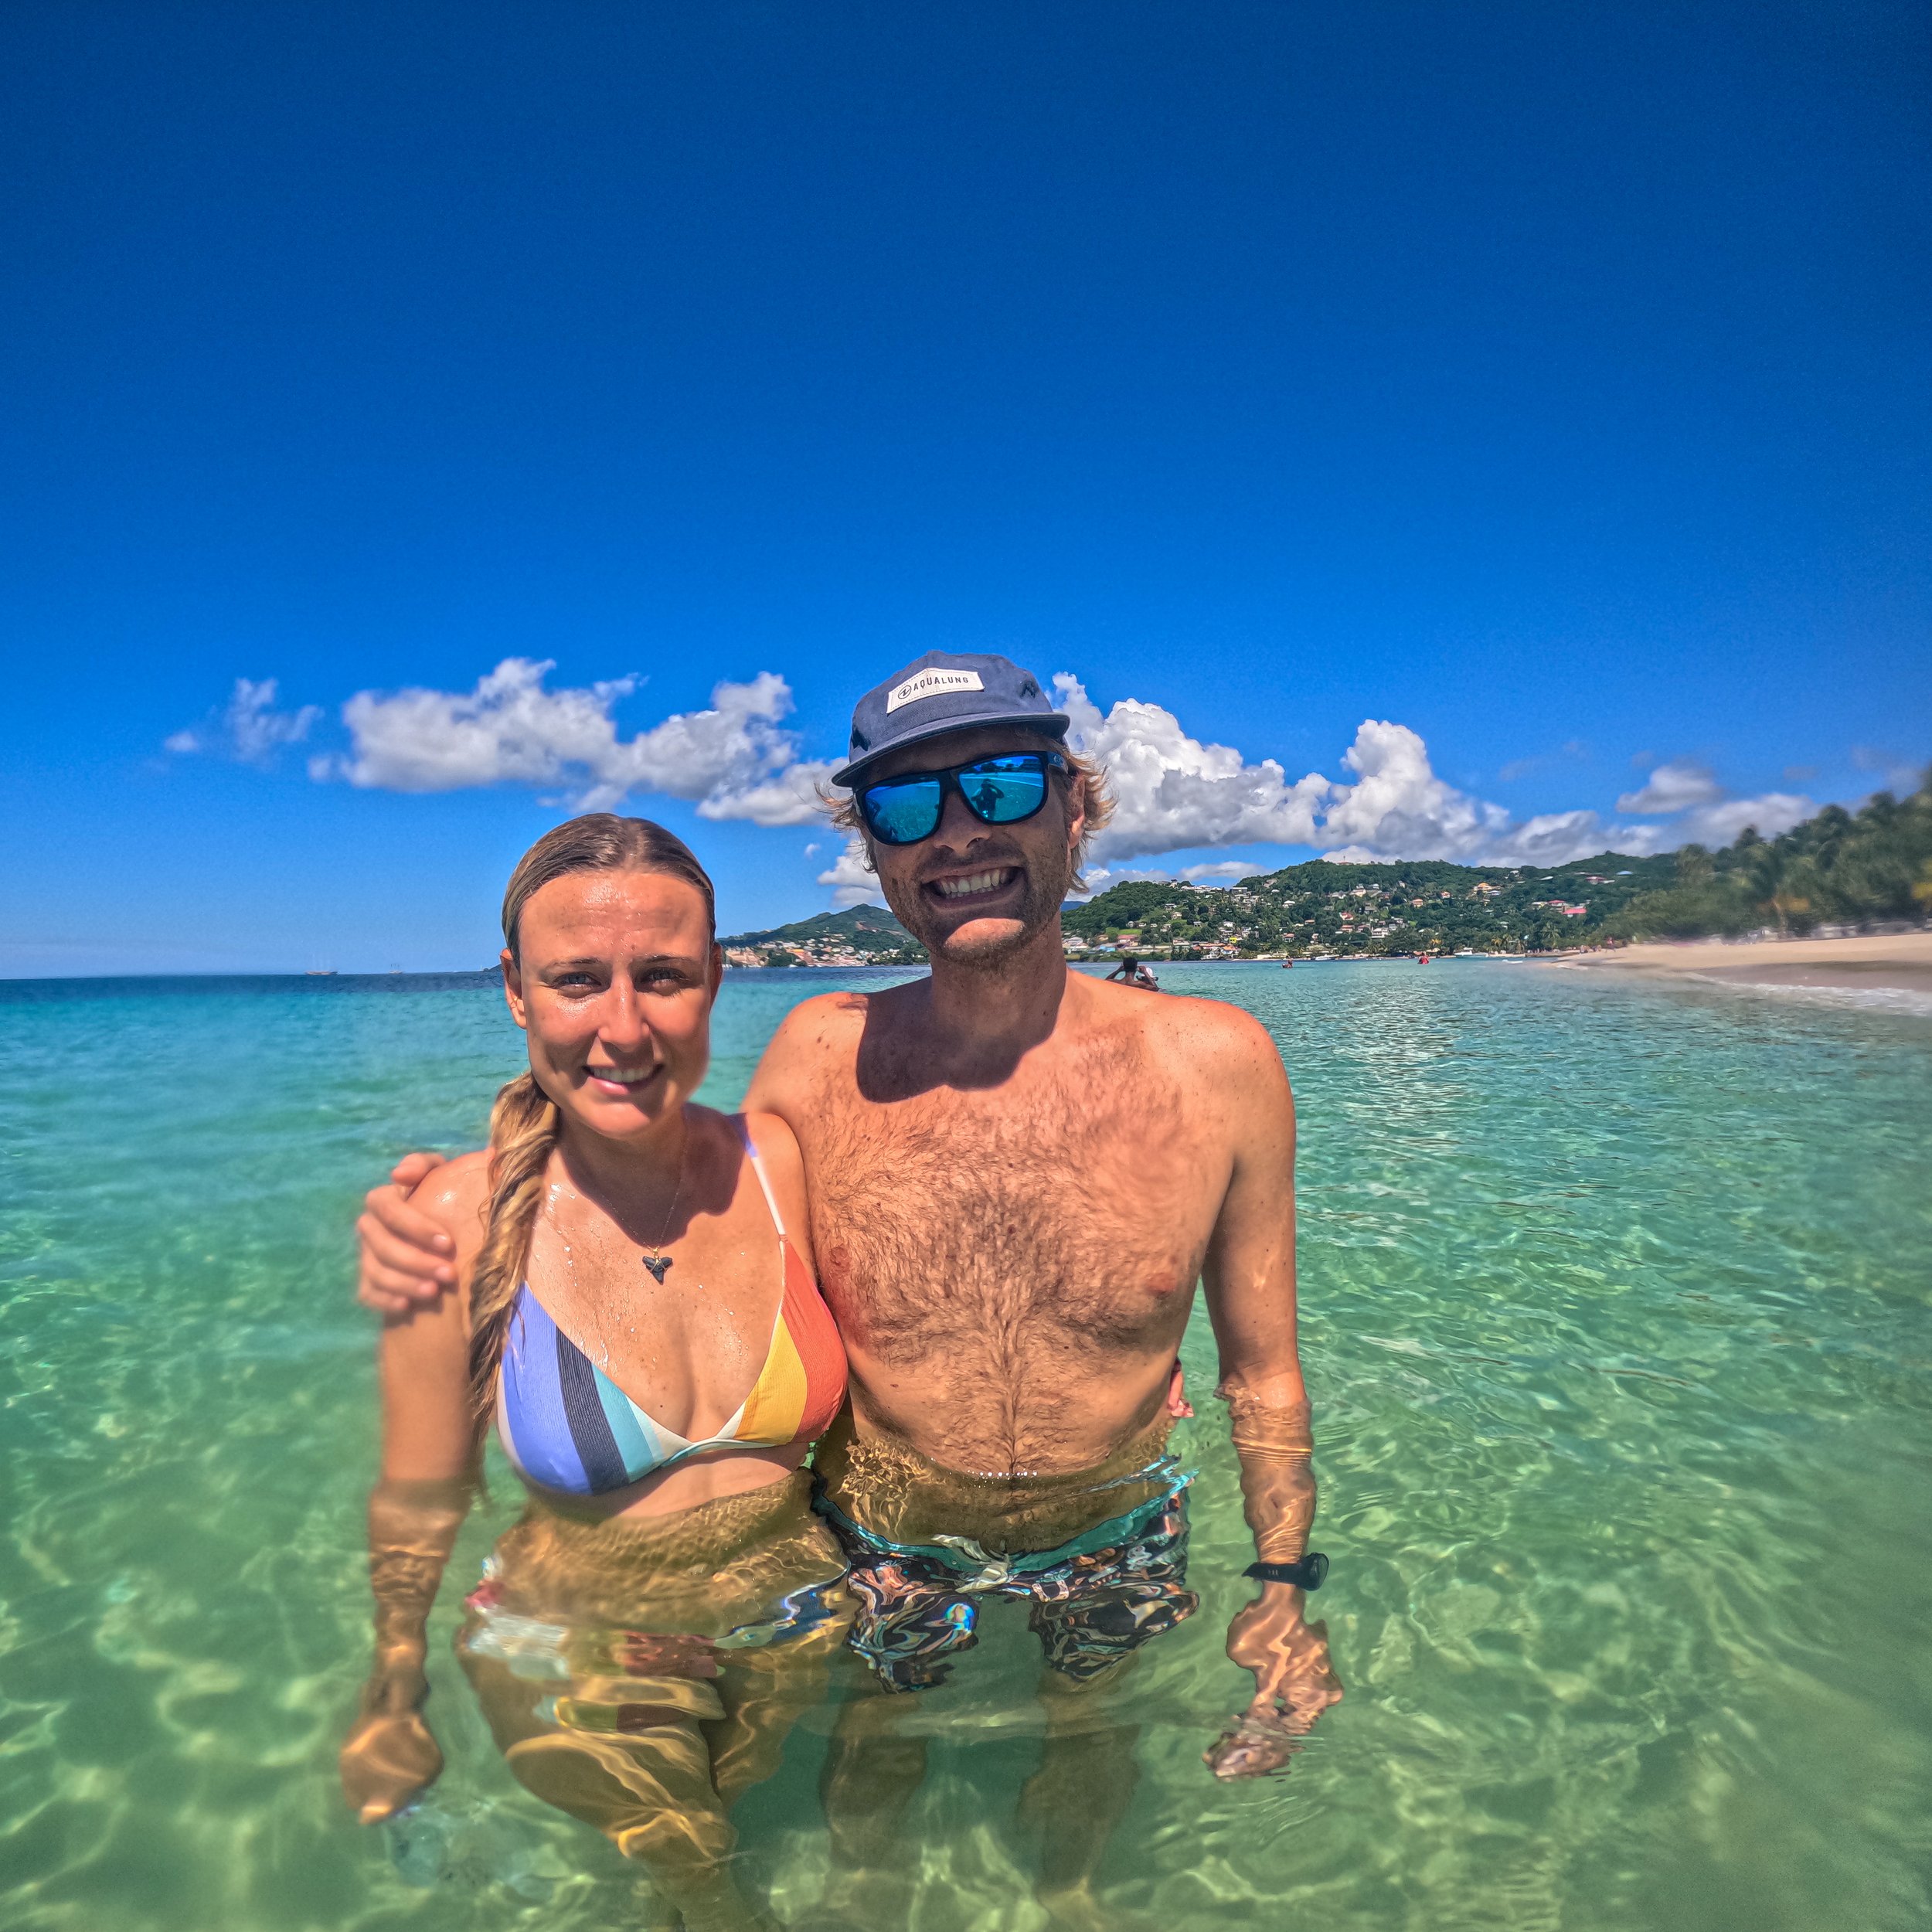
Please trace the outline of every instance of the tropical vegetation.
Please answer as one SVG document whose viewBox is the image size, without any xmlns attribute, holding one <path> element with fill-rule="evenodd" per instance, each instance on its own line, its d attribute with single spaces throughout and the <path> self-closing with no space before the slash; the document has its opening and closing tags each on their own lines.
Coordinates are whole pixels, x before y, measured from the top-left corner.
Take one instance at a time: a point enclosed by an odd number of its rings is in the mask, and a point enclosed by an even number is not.
<svg viewBox="0 0 1932 1932">
<path fill-rule="evenodd" d="M 1071 954 L 1134 953 L 1179 957 L 1546 951 L 1583 944 L 1754 933 L 1801 935 L 1831 928 L 1932 922 L 1932 770 L 1903 799 L 1879 791 L 1854 811 L 1834 804 L 1789 832 L 1767 840 L 1747 828 L 1731 845 L 1638 858 L 1608 852 L 1554 867 L 1470 867 L 1436 860 L 1361 864 L 1317 860 L 1215 886 L 1158 880 L 1125 881 L 1065 910 L 1063 923 Z M 726 940 L 736 964 L 923 964 L 925 953 L 889 913 L 869 905 Z"/>
</svg>

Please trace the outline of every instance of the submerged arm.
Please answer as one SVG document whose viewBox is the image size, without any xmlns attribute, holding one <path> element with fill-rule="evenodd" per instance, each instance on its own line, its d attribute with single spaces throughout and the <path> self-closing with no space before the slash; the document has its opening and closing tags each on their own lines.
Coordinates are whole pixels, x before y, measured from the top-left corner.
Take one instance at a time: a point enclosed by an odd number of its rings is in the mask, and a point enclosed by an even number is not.
<svg viewBox="0 0 1932 1932">
<path fill-rule="evenodd" d="M 1208 1302 L 1219 1353 L 1219 1393 L 1229 1403 L 1247 1517 L 1262 1560 L 1291 1563 L 1304 1553 L 1315 1509 L 1309 1405 L 1298 1355 L 1295 1274 L 1294 1116 L 1287 1080 L 1272 1044 L 1258 1026 L 1243 1026 L 1223 1049 L 1233 1063 L 1226 1088 L 1233 1111 L 1232 1173 L 1203 1270 Z"/>
<path fill-rule="evenodd" d="M 1294 1116 L 1288 1083 L 1272 1043 L 1257 1025 L 1231 1022 L 1224 1088 L 1233 1108 L 1231 1177 L 1208 1255 L 1204 1281 L 1219 1355 L 1219 1393 L 1228 1403 L 1245 1510 L 1260 1561 L 1290 1564 L 1306 1554 L 1316 1505 L 1310 1407 L 1298 1356 L 1295 1277 Z M 1304 1591 L 1287 1583 L 1260 1582 L 1257 1598 L 1237 1616 L 1229 1632 L 1229 1655 L 1254 1673 L 1257 1693 L 1247 1711 L 1208 1755 L 1217 1776 L 1237 1777 L 1281 1767 L 1298 1736 L 1342 1692 L 1328 1665 L 1325 1628 L 1306 1623 Z"/>
<path fill-rule="evenodd" d="M 420 1713 L 427 1694 L 427 1624 L 444 1569 L 472 1497 L 473 1460 L 468 1389 L 467 1296 L 456 1294 L 384 1322 L 379 1366 L 383 1406 L 382 1467 L 367 1509 L 371 1587 L 375 1601 L 373 1663 L 360 1700 L 356 1722 L 341 1751 L 340 1766 L 345 1797 L 363 1823 L 389 1817 L 440 1772 L 442 1756 Z M 449 1230 L 465 1272 L 475 1249 L 481 1175 L 467 1172 L 479 1157 L 468 1157 L 442 1171 L 423 1206 Z"/>
</svg>

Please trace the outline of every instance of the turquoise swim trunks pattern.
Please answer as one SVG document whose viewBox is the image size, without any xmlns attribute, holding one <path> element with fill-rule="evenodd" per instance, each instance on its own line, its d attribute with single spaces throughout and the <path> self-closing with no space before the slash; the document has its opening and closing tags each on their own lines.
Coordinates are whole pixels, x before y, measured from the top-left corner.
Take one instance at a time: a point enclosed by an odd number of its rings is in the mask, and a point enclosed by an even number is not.
<svg viewBox="0 0 1932 1932">
<path fill-rule="evenodd" d="M 963 1538 L 915 1546 L 893 1544 L 855 1524 L 821 1493 L 816 1503 L 844 1549 L 849 1566 L 847 1582 L 859 1606 L 849 1641 L 889 1692 L 910 1692 L 944 1682 L 954 1656 L 978 1642 L 978 1598 L 995 1594 L 1029 1601 L 1029 1628 L 1039 1638 L 1049 1666 L 1076 1682 L 1089 1681 L 1195 1612 L 1199 1597 L 1185 1587 L 1188 1529 L 1185 1485 L 1123 1516 L 1110 1519 L 1055 1550 L 995 1557 Z"/>
</svg>

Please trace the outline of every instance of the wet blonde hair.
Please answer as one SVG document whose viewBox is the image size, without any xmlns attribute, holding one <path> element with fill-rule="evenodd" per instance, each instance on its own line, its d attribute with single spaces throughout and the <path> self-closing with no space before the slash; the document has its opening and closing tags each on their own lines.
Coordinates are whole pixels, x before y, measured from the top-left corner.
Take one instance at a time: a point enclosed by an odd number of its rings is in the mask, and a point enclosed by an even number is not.
<svg viewBox="0 0 1932 1932">
<path fill-rule="evenodd" d="M 1063 742 L 1053 746 L 1066 760 L 1069 769 L 1063 779 L 1070 797 L 1077 794 L 1084 814 L 1083 830 L 1075 855 L 1071 889 L 1077 893 L 1087 890 L 1082 875 L 1090 842 L 1114 815 L 1114 801 L 1108 787 L 1105 767 L 1074 751 Z M 832 826 L 859 839 L 866 847 L 867 869 L 872 869 L 869 841 L 852 791 L 835 792 L 821 787 L 820 796 Z"/>
<path fill-rule="evenodd" d="M 560 1111 L 527 1070 L 499 1090 L 490 1124 L 488 1219 L 470 1290 L 469 1392 L 476 1449 L 478 1454 L 495 1405 L 495 1382 L 515 1296 L 524 1275 L 549 1159 L 560 1130 Z M 694 854 L 675 835 L 652 821 L 599 812 L 571 820 L 546 834 L 522 856 L 506 886 L 501 916 L 505 945 L 514 957 L 519 954 L 520 917 L 532 896 L 553 880 L 576 873 L 633 872 L 661 874 L 682 879 L 699 892 L 705 905 L 709 936 L 716 937 L 715 895 L 712 881 Z"/>
</svg>

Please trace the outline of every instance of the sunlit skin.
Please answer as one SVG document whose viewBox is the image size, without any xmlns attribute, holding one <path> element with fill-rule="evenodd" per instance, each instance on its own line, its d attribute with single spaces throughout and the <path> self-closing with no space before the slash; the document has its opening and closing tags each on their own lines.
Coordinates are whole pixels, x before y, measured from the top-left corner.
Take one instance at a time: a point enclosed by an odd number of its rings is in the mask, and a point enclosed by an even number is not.
<svg viewBox="0 0 1932 1932">
<path fill-rule="evenodd" d="M 770 1213 L 729 1121 L 690 1100 L 708 1067 L 709 1018 L 723 969 L 701 896 L 685 881 L 651 872 L 569 875 L 539 888 L 523 908 L 517 951 L 502 955 L 505 998 L 526 1036 L 530 1070 L 562 1117 L 529 1262 L 529 1278 L 556 1319 L 651 1415 L 694 1440 L 714 1434 L 740 1406 L 761 1369 L 782 1291 L 781 1262 Z M 440 1238 L 460 1291 L 387 1318 L 381 1349 L 383 1470 L 370 1508 L 372 1549 L 380 1561 L 402 1556 L 406 1604 L 379 1600 L 377 1665 L 341 1761 L 345 1794 L 365 1822 L 388 1816 L 440 1770 L 441 1756 L 421 1716 L 424 1617 L 467 1504 L 471 1432 L 468 1399 L 468 1281 L 482 1240 L 488 1204 L 488 1155 L 478 1151 L 441 1165 L 414 1199 Z M 717 1451 L 614 1493 L 552 1499 L 556 1506 L 597 1515 L 661 1516 L 783 1480 L 803 1461 L 803 1446 Z M 798 1147 L 782 1121 L 757 1113 L 747 1117 L 791 1236 L 810 1265 L 810 1235 Z M 662 1242 L 676 1257 L 662 1284 L 639 1266 L 638 1253 Z"/>
<path fill-rule="evenodd" d="M 828 995 L 793 1009 L 767 1048 L 748 1101 L 791 1124 L 804 1156 L 823 1291 L 846 1339 L 856 1431 L 899 1439 L 948 1468 L 1049 1472 L 1093 1468 L 1160 1417 L 1196 1281 L 1205 1283 L 1225 1387 L 1288 1414 L 1305 1402 L 1294 1320 L 1293 1107 L 1277 1053 L 1263 1028 L 1236 1009 L 1107 984 L 1066 968 L 1060 917 L 1083 828 L 1074 790 L 1056 778 L 1044 810 L 1019 825 L 985 825 L 951 794 L 932 836 L 911 845 L 869 845 L 884 897 L 933 957 L 931 976 L 875 993 Z M 1216 1744 L 1210 1760 L 1221 1775 L 1248 1775 L 1284 1762 L 1291 1736 L 1339 1696 L 1321 1627 L 1307 1624 L 1300 1590 L 1265 1583 L 1230 1631 L 1230 1653 L 1256 1677 L 1246 1733 Z M 362 1293 L 372 1304 L 434 1292 L 404 1189 L 423 1170 L 412 1162 L 369 1197 Z M 1006 726 L 954 733 L 883 757 L 866 775 L 883 777 L 1043 747 L 1040 733 Z M 1243 1463 L 1250 1518 L 1263 1551 L 1278 1559 L 1298 1552 L 1306 1528 Z M 1053 1906 L 1058 1922 L 1082 1922 L 1089 1906 L 1073 1883 Z M 895 1773 L 846 1810 L 889 1807 Z"/>
<path fill-rule="evenodd" d="M 868 852 L 889 905 L 935 958 L 960 968 L 995 969 L 1026 944 L 1050 945 L 1056 965 L 1061 961 L 1055 881 L 1063 881 L 1081 825 L 1077 812 L 1070 816 L 1066 787 L 1056 781 L 1046 808 L 1032 818 L 1011 825 L 988 825 L 971 812 L 956 791 L 948 792 L 940 823 L 930 837 L 910 846 L 869 842 Z M 866 774 L 870 782 L 992 757 L 1053 749 L 1053 741 L 1036 732 L 1012 727 L 990 727 L 956 733 L 884 756 Z M 989 870 L 999 872 L 1003 879 L 986 889 L 954 896 L 943 891 Z"/>
</svg>

